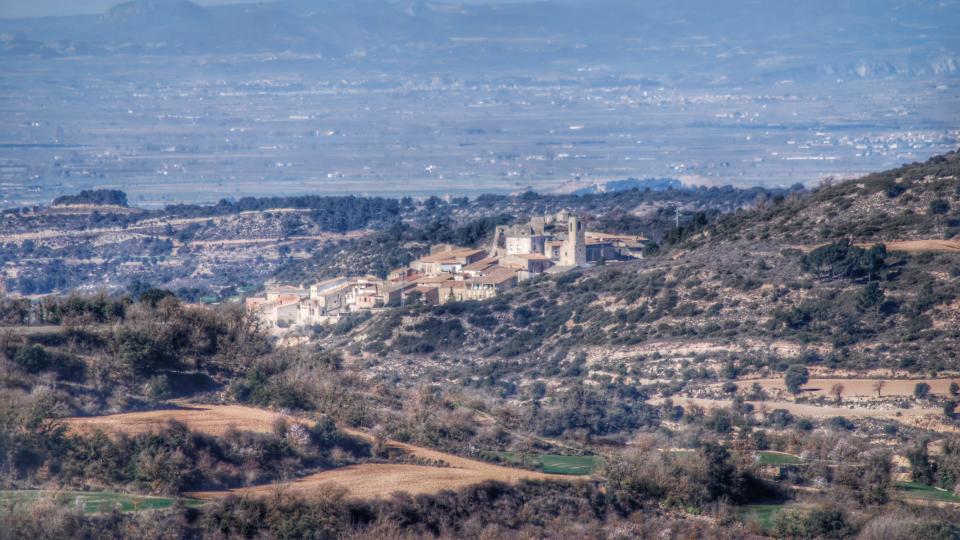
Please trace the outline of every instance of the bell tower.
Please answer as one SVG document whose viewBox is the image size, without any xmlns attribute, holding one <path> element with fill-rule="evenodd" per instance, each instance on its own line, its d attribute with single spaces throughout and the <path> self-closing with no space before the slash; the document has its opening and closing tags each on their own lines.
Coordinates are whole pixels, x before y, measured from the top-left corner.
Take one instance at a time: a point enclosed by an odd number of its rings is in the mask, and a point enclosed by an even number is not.
<svg viewBox="0 0 960 540">
<path fill-rule="evenodd" d="M 565 240 L 561 249 L 561 255 L 559 264 L 563 266 L 579 266 L 586 263 L 586 254 L 585 223 L 577 216 L 569 216 L 568 221 L 567 237 Z"/>
</svg>

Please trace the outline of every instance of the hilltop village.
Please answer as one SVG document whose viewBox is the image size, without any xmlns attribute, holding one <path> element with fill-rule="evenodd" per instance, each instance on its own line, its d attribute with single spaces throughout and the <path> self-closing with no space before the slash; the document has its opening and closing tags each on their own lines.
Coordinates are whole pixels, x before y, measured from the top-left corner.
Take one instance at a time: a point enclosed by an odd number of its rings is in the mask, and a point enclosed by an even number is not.
<svg viewBox="0 0 960 540">
<path fill-rule="evenodd" d="M 313 284 L 308 288 L 286 285 L 268 285 L 265 295 L 246 298 L 247 308 L 257 312 L 267 327 L 275 329 L 331 324 L 346 314 L 418 303 L 434 305 L 457 301 L 489 299 L 537 275 L 563 273 L 575 268 L 641 257 L 645 237 L 588 231 L 582 217 L 562 211 L 555 214 L 535 218 L 524 224 L 497 227 L 490 243 L 485 249 L 462 247 L 446 244 L 431 245 L 430 253 L 390 272 L 385 279 L 370 275 L 338 277 Z"/>
</svg>

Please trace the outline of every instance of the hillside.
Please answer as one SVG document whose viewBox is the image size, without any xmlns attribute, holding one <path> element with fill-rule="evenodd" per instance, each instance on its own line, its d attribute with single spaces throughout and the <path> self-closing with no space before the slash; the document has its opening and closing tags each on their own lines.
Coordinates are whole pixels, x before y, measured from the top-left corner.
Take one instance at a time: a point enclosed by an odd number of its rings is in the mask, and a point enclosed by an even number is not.
<svg viewBox="0 0 960 540">
<path fill-rule="evenodd" d="M 823 186 L 810 196 L 772 201 L 756 211 L 731 215 L 706 232 L 703 240 L 709 242 L 772 241 L 790 245 L 812 245 L 844 239 L 857 243 L 915 240 L 954 240 L 960 237 L 960 207 L 957 203 L 960 187 L 960 153 L 953 152 L 929 159 L 926 163 L 914 163 L 892 170 L 869 175 L 856 180 Z"/>
<path fill-rule="evenodd" d="M 657 257 L 529 282 L 490 302 L 418 308 L 379 316 L 354 335 L 354 349 L 367 366 L 387 372 L 438 371 L 466 385 L 479 372 L 489 372 L 501 385 L 521 388 L 537 381 L 559 386 L 588 374 L 617 384 L 717 377 L 720 372 L 775 376 L 793 362 L 835 370 L 881 369 L 908 372 L 956 372 L 960 345 L 960 255 L 950 244 L 960 222 L 960 183 L 956 153 L 803 194 L 775 198 L 757 208 L 728 214 L 704 229 L 680 231 L 686 241 Z M 947 248 L 906 252 L 872 246 L 882 242 L 947 238 Z M 425 360 L 412 363 L 401 359 L 420 352 Z M 888 214 L 886 222 L 871 216 Z"/>
</svg>

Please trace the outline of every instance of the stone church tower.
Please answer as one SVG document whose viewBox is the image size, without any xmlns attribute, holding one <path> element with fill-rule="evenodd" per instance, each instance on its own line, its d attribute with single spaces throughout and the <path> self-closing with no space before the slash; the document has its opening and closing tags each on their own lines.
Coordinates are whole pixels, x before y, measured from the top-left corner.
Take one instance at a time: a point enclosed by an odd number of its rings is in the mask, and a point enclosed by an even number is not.
<svg viewBox="0 0 960 540">
<path fill-rule="evenodd" d="M 586 253 L 585 224 L 578 216 L 569 216 L 568 223 L 567 237 L 562 246 L 561 251 L 559 265 L 564 266 L 579 266 L 586 263 Z"/>
</svg>

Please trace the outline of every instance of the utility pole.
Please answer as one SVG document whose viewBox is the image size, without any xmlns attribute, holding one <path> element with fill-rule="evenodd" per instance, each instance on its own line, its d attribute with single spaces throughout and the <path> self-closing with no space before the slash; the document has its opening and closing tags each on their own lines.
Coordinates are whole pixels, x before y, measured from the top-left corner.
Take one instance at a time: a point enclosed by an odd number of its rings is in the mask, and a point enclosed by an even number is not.
<svg viewBox="0 0 960 540">
<path fill-rule="evenodd" d="M 675 207 L 675 218 L 676 228 L 679 229 L 680 227 L 680 212 L 679 207 Z"/>
</svg>

